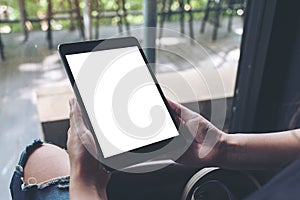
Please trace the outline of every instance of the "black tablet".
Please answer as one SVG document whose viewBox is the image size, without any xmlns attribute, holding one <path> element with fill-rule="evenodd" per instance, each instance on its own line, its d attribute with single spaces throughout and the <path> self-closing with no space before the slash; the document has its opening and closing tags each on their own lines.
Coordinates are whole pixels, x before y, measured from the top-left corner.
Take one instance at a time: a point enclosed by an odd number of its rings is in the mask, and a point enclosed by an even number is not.
<svg viewBox="0 0 300 200">
<path fill-rule="evenodd" d="M 104 165 L 117 170 L 132 165 L 160 157 L 165 154 L 165 158 L 171 150 L 182 148 L 183 140 L 178 130 L 178 125 L 170 107 L 169 106 L 141 48 L 136 38 L 132 37 L 121 38 L 60 44 L 58 48 L 59 52 L 75 94 L 80 105 L 87 125 L 93 134 L 96 141 L 99 154 L 99 159 Z"/>
</svg>

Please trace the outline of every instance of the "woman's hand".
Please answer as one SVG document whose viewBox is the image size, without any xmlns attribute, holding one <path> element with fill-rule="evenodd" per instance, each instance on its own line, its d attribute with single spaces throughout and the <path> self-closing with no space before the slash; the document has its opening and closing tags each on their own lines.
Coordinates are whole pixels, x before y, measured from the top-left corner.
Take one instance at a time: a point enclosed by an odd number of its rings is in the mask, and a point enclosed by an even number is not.
<svg viewBox="0 0 300 200">
<path fill-rule="evenodd" d="M 224 149 L 226 145 L 226 134 L 217 128 L 199 114 L 194 112 L 183 106 L 172 101 L 168 100 L 170 106 L 175 112 L 180 123 L 186 127 L 192 135 L 194 139 L 192 143 L 186 152 L 179 158 L 177 162 L 196 166 L 200 167 L 215 166 L 219 166 L 219 165 L 225 157 L 225 153 Z"/>
<path fill-rule="evenodd" d="M 106 187 L 108 182 L 110 178 L 110 174 L 106 172 L 101 164 L 97 159 L 97 151 L 96 147 L 95 142 L 91 133 L 86 127 L 83 120 L 81 111 L 79 105 L 75 99 L 71 99 L 69 103 L 70 103 L 70 127 L 68 133 L 68 137 L 67 146 L 70 159 L 71 174 L 70 187 L 70 197 L 73 199 L 91 199 L 89 198 L 97 199 L 95 195 L 98 195 L 98 199 L 106 199 Z"/>
</svg>

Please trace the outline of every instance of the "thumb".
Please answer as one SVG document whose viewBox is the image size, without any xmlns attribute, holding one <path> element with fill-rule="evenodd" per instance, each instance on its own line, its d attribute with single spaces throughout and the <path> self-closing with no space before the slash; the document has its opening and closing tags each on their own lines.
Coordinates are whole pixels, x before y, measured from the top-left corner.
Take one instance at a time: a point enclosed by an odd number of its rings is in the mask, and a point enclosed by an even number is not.
<svg viewBox="0 0 300 200">
<path fill-rule="evenodd" d="M 78 103 L 75 98 L 71 98 L 69 102 L 70 106 L 70 126 L 77 134 L 81 132 L 86 132 L 87 130 L 87 129 L 83 120 L 82 113 Z"/>
</svg>

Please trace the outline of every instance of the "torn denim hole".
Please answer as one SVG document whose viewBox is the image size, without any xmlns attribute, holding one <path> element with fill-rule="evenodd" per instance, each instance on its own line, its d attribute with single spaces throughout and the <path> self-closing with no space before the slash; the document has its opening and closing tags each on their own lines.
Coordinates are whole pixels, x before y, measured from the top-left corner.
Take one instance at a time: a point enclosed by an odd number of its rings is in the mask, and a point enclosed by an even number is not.
<svg viewBox="0 0 300 200">
<path fill-rule="evenodd" d="M 20 165 L 16 165 L 16 170 L 21 173 L 23 173 L 23 171 L 24 171 L 22 166 Z"/>
<path fill-rule="evenodd" d="M 62 189 L 68 189 L 69 187 L 69 183 L 70 177 L 68 176 L 64 176 L 66 177 L 60 177 L 52 179 L 49 180 L 39 184 L 34 184 L 24 185 L 24 182 L 22 185 L 22 189 L 23 191 L 27 191 L 32 189 L 36 189 L 41 190 L 46 188 L 50 186 L 57 185 L 57 188 Z"/>
<path fill-rule="evenodd" d="M 25 149 L 23 150 L 21 154 L 10 182 L 10 190 L 12 199 L 17 199 L 32 200 L 33 196 L 37 199 L 58 199 L 69 200 L 69 177 L 64 177 L 53 179 L 43 183 L 35 184 L 35 181 L 31 181 L 32 185 L 25 185 L 23 176 L 24 174 L 24 167 L 26 164 L 28 159 L 33 152 L 44 144 L 46 143 L 39 139 L 35 139 L 31 144 L 27 145 Z M 44 190 L 42 189 L 47 188 Z"/>
<path fill-rule="evenodd" d="M 25 149 L 21 155 L 18 165 L 22 167 L 23 169 L 26 164 L 28 159 L 32 153 L 34 151 L 38 148 L 43 145 L 43 141 L 40 140 L 40 139 L 36 139 L 31 143 L 33 144 L 27 145 Z"/>
</svg>

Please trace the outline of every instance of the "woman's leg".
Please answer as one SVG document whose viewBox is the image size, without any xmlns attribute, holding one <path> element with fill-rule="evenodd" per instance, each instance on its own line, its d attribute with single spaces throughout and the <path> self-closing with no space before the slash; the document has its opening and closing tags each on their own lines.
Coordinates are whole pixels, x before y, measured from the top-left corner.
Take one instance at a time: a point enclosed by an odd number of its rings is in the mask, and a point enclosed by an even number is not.
<svg viewBox="0 0 300 200">
<path fill-rule="evenodd" d="M 39 185 L 47 182 L 56 178 L 61 177 L 70 176 L 70 169 L 69 158 L 67 152 L 59 147 L 51 144 L 44 144 L 38 148 L 30 155 L 24 168 L 24 179 L 25 185 L 31 184 L 35 184 Z"/>
<path fill-rule="evenodd" d="M 22 153 L 11 180 L 10 187 L 11 194 L 13 199 L 31 200 L 38 199 L 50 200 L 54 199 L 67 200 L 69 199 L 69 173 L 70 175 L 69 157 L 66 151 L 54 145 L 44 143 L 40 140 L 34 140 L 32 144 L 28 145 Z"/>
</svg>

